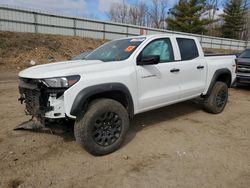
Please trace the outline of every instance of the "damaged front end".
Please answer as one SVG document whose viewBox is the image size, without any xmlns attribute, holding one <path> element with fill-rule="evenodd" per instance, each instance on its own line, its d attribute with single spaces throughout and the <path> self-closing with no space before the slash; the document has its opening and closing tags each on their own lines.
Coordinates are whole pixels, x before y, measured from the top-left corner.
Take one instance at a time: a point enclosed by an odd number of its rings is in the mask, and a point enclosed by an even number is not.
<svg viewBox="0 0 250 188">
<path fill-rule="evenodd" d="M 30 120 L 19 125 L 15 130 L 22 129 L 35 129 L 46 128 L 47 122 L 54 121 L 64 119 L 66 118 L 64 107 L 64 92 L 71 86 L 79 80 L 80 76 L 72 76 L 68 77 L 60 78 L 38 79 L 25 78 L 19 77 L 19 86 L 20 98 L 18 99 L 20 102 L 25 104 L 25 110 L 26 114 L 31 116 Z"/>
</svg>

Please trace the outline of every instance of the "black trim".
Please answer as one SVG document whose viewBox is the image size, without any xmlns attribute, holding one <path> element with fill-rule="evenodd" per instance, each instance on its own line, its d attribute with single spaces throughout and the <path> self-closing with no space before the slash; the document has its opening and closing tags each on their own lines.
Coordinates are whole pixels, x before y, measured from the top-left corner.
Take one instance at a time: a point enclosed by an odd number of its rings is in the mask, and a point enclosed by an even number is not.
<svg viewBox="0 0 250 188">
<path fill-rule="evenodd" d="M 232 55 L 236 56 L 236 54 L 232 54 L 218 53 L 212 53 L 210 54 L 204 54 L 204 57 L 208 57 L 219 56 L 234 56 Z"/>
<path fill-rule="evenodd" d="M 181 70 L 179 69 L 174 68 L 169 71 L 172 73 L 179 72 Z"/>
<path fill-rule="evenodd" d="M 210 95 L 210 94 L 212 90 L 213 86 L 217 80 L 220 75 L 225 74 L 229 74 L 231 77 L 231 79 L 232 79 L 232 78 L 230 70 L 226 68 L 222 68 L 224 69 L 220 69 L 216 70 L 210 83 L 210 85 L 206 95 Z M 233 80 L 231 80 L 230 81 L 230 86 L 232 85 L 231 82 Z"/>
<path fill-rule="evenodd" d="M 203 65 L 199 65 L 198 67 L 197 65 L 197 69 L 204 69 L 204 66 Z"/>
<path fill-rule="evenodd" d="M 134 114 L 134 107 L 132 97 L 130 93 L 128 88 L 123 84 L 119 83 L 108 83 L 104 84 L 101 84 L 88 87 L 80 91 L 77 95 L 73 103 L 70 113 L 71 115 L 76 116 L 80 113 L 81 113 L 84 108 L 85 101 L 86 103 L 90 97 L 94 95 L 104 93 L 104 92 L 117 91 L 123 92 L 125 94 L 128 101 L 128 110 L 127 108 L 130 117 L 132 118 Z"/>
</svg>

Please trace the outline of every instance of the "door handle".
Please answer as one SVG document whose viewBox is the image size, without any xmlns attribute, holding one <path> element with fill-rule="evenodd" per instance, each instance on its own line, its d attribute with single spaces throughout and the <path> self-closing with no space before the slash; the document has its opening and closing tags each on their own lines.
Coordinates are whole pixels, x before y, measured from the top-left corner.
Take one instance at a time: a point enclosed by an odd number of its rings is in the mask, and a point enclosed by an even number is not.
<svg viewBox="0 0 250 188">
<path fill-rule="evenodd" d="M 198 68 L 196 69 L 204 69 L 204 66 L 200 65 L 196 67 Z"/>
<path fill-rule="evenodd" d="M 179 69 L 174 68 L 170 70 L 171 73 L 178 72 L 181 70 Z"/>
</svg>

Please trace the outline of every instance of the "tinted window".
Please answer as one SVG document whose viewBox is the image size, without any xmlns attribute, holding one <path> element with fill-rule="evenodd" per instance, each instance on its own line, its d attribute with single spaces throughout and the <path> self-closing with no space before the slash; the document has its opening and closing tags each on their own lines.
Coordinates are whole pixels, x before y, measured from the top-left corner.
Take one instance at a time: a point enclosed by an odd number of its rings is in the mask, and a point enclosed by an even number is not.
<svg viewBox="0 0 250 188">
<path fill-rule="evenodd" d="M 190 60 L 195 58 L 199 56 L 198 50 L 195 42 L 193 39 L 179 38 L 177 38 L 177 41 L 181 55 L 181 59 L 184 60 Z"/>
<path fill-rule="evenodd" d="M 160 57 L 160 62 L 164 62 L 173 61 L 174 59 L 172 47 L 171 43 L 169 39 L 165 38 L 166 39 L 158 39 L 151 42 L 143 49 L 142 54 L 141 52 L 142 57 L 152 55 L 159 55 Z"/>
<path fill-rule="evenodd" d="M 248 49 L 243 52 L 242 53 L 239 57 L 240 58 L 250 58 L 250 49 Z"/>
</svg>

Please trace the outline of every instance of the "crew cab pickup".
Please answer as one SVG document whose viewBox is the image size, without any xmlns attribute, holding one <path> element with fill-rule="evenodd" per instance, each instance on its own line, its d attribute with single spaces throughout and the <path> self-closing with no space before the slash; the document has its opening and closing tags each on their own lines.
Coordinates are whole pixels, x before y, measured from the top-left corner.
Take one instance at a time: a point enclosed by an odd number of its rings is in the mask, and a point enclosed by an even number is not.
<svg viewBox="0 0 250 188">
<path fill-rule="evenodd" d="M 197 38 L 180 35 L 169 35 L 163 34 L 159 35 L 141 36 L 114 40 L 103 45 L 93 51 L 82 60 L 61 62 L 35 66 L 24 70 L 19 73 L 19 78 L 20 100 L 26 104 L 26 111 L 42 125 L 46 127 L 46 122 L 61 119 L 71 119 L 75 120 L 74 129 L 75 138 L 78 143 L 90 153 L 96 155 L 102 155 L 110 153 L 118 149 L 125 138 L 126 133 L 129 127 L 129 120 L 136 114 L 194 98 L 199 97 L 203 98 L 204 109 L 209 112 L 215 114 L 222 112 L 227 102 L 228 96 L 228 89 L 236 78 L 235 69 L 236 69 L 235 56 L 231 55 L 225 56 L 213 56 L 205 57 L 201 46 Z"/>
</svg>

